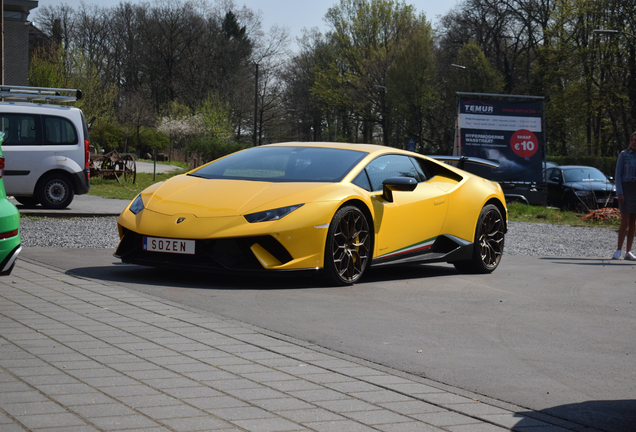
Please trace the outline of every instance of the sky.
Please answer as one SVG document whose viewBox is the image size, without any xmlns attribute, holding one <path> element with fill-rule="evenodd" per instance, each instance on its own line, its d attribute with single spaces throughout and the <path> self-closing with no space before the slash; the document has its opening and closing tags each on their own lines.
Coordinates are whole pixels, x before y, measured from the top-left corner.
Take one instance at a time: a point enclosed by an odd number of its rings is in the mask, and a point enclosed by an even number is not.
<svg viewBox="0 0 636 432">
<path fill-rule="evenodd" d="M 287 27 L 290 31 L 293 40 L 300 36 L 303 28 L 317 27 L 324 33 L 328 28 L 323 19 L 329 8 L 339 3 L 339 0 L 233 0 L 238 7 L 244 5 L 253 10 L 262 12 L 263 31 L 267 31 L 274 25 Z M 405 3 L 413 5 L 417 13 L 424 12 L 428 20 L 435 25 L 438 21 L 439 16 L 445 14 L 457 5 L 460 0 L 405 0 Z M 81 0 L 39 0 L 39 6 L 50 5 L 56 5 L 65 3 L 73 7 L 79 6 Z M 87 4 L 98 4 L 104 7 L 116 6 L 122 0 L 83 0 Z M 133 3 L 142 2 L 135 0 L 128 0 Z M 211 4 L 215 0 L 208 0 Z"/>
</svg>

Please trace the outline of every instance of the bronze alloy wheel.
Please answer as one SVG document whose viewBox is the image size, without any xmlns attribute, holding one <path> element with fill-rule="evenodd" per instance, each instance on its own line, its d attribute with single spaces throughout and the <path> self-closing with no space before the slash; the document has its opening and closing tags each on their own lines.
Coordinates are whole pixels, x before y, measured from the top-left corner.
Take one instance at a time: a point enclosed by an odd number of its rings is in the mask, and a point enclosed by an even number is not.
<svg viewBox="0 0 636 432">
<path fill-rule="evenodd" d="M 495 270 L 501 261 L 504 247 L 505 231 L 505 222 L 499 209 L 495 205 L 489 204 L 484 207 L 480 214 L 476 228 L 472 258 L 464 261 L 453 262 L 456 269 L 463 273 L 489 273 Z"/>
<path fill-rule="evenodd" d="M 482 214 L 480 230 L 479 231 L 478 247 L 480 256 L 484 267 L 489 271 L 494 270 L 498 265 L 502 257 L 504 242 L 504 224 L 499 210 L 494 206 L 488 206 L 484 209 L 486 214 Z"/>
<path fill-rule="evenodd" d="M 371 240 L 369 230 L 369 225 L 366 217 L 357 207 L 349 206 L 341 209 L 337 212 L 330 225 L 325 256 L 325 266 L 331 279 L 339 285 L 351 284 L 358 281 L 368 266 Z"/>
</svg>

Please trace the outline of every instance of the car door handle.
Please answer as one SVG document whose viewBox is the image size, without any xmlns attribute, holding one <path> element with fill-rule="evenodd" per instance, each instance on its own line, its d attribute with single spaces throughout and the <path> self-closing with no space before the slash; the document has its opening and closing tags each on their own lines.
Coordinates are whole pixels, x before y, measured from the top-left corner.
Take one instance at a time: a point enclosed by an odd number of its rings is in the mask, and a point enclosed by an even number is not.
<svg viewBox="0 0 636 432">
<path fill-rule="evenodd" d="M 434 203 L 435 206 L 443 204 L 446 202 L 446 198 L 439 198 L 435 200 Z"/>
</svg>

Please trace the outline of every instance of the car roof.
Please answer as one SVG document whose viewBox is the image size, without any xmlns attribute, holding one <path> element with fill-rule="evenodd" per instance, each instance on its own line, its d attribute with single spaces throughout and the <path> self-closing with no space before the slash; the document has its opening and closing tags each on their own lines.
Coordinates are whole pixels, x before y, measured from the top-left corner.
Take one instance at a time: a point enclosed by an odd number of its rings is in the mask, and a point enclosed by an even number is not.
<svg viewBox="0 0 636 432">
<path fill-rule="evenodd" d="M 42 103 L 28 102 L 0 102 L 0 109 L 4 112 L 29 112 L 38 114 L 49 113 L 52 111 L 80 111 L 80 109 L 73 106 Z"/>
<path fill-rule="evenodd" d="M 601 171 L 598 168 L 590 166 L 572 165 L 561 165 L 557 167 L 560 169 L 593 169 Z"/>
<path fill-rule="evenodd" d="M 339 143 L 329 142 L 286 142 L 282 143 L 269 144 L 266 146 L 281 146 L 316 147 L 337 149 L 356 150 L 370 153 L 400 153 L 415 156 L 424 156 L 419 154 L 403 150 L 397 148 L 380 145 L 372 144 Z"/>
</svg>

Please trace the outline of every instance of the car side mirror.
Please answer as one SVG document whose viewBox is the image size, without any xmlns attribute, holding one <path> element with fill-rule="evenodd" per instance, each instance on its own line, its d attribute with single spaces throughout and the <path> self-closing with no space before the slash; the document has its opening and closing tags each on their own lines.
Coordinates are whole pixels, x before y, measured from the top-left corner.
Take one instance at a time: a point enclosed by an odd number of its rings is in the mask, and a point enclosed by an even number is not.
<svg viewBox="0 0 636 432">
<path fill-rule="evenodd" d="M 383 180 L 383 197 L 389 202 L 393 202 L 393 191 L 401 191 L 410 192 L 414 190 L 417 186 L 418 182 L 415 178 L 409 177 L 394 177 Z"/>
<path fill-rule="evenodd" d="M 550 178 L 550 181 L 560 183 L 560 178 L 557 176 L 553 176 L 555 177 Z"/>
</svg>

